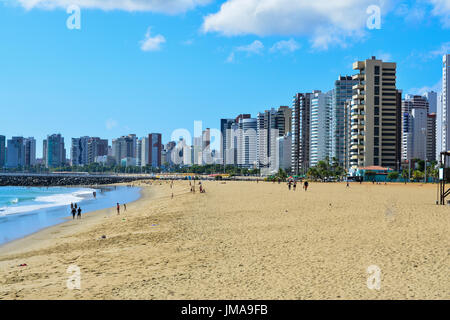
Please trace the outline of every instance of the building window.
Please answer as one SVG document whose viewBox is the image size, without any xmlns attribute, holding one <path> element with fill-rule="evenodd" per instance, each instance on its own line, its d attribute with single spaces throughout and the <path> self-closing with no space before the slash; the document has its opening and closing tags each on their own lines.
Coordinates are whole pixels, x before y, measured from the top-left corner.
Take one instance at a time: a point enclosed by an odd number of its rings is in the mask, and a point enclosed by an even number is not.
<svg viewBox="0 0 450 320">
<path fill-rule="evenodd" d="M 379 165 L 379 158 L 374 158 L 374 165 Z"/>
<path fill-rule="evenodd" d="M 379 136 L 379 127 L 374 127 L 374 134 L 375 136 Z"/>
<path fill-rule="evenodd" d="M 379 86 L 375 86 L 374 89 L 374 91 L 375 95 L 379 95 L 380 93 L 380 87 Z"/>
<path fill-rule="evenodd" d="M 379 146 L 379 139 L 380 138 L 376 137 L 374 139 L 374 144 L 375 146 Z"/>
<path fill-rule="evenodd" d="M 379 125 L 379 117 L 374 117 L 374 123 L 375 125 Z"/>
<path fill-rule="evenodd" d="M 375 85 L 379 85 L 380 83 L 380 77 L 379 76 L 375 76 L 374 79 L 374 83 Z"/>
<path fill-rule="evenodd" d="M 379 66 L 375 66 L 375 72 L 374 70 L 375 75 L 379 75 L 380 73 L 380 67 Z"/>
<path fill-rule="evenodd" d="M 379 107 L 375 107 L 374 109 L 374 113 L 375 115 L 379 115 L 379 110 L 380 108 Z"/>
<path fill-rule="evenodd" d="M 379 96 L 375 96 L 374 99 L 374 103 L 375 105 L 379 105 L 380 100 Z"/>
</svg>

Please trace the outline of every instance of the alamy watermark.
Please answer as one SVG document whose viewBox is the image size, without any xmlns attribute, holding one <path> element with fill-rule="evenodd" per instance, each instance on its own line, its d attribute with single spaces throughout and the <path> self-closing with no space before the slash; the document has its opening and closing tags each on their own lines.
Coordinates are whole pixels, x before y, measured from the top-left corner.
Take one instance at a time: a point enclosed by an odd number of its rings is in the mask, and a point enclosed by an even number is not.
<svg viewBox="0 0 450 320">
<path fill-rule="evenodd" d="M 75 30 L 73 29 L 80 30 L 81 28 L 81 10 L 79 6 L 75 5 L 71 5 L 66 9 L 67 14 L 70 14 L 66 21 L 66 25 L 69 30 Z"/>
<path fill-rule="evenodd" d="M 80 268 L 76 265 L 70 265 L 67 269 L 66 273 L 70 274 L 66 282 L 66 285 L 69 290 L 81 290 L 81 272 Z"/>
<path fill-rule="evenodd" d="M 381 268 L 376 265 L 370 265 L 367 269 L 366 271 L 368 275 L 367 282 L 367 288 L 371 290 L 378 290 L 378 292 L 381 288 Z"/>
<path fill-rule="evenodd" d="M 367 8 L 366 12 L 369 16 L 367 20 L 366 25 L 369 30 L 377 29 L 381 29 L 381 10 L 380 6 L 375 5 L 371 5 Z"/>
</svg>

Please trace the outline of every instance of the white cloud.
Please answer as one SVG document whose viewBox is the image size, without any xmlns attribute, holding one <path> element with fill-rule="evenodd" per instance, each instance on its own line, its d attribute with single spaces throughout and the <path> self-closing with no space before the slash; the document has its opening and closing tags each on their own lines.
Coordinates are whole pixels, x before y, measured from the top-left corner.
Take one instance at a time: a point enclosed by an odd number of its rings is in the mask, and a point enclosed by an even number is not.
<svg viewBox="0 0 450 320">
<path fill-rule="evenodd" d="M 114 128 L 118 126 L 118 122 L 116 120 L 112 119 L 108 119 L 108 121 L 107 119 L 105 125 L 108 130 L 112 130 Z"/>
<path fill-rule="evenodd" d="M 212 1 L 210 0 L 14 0 L 28 10 L 35 8 L 46 9 L 64 8 L 65 9 L 71 5 L 76 5 L 81 8 L 92 9 L 99 9 L 107 11 L 112 10 L 137 11 L 148 11 L 172 14 L 183 12 L 194 8 L 200 5 L 204 5 Z"/>
<path fill-rule="evenodd" d="M 337 1 L 323 0 L 293 0 L 227 0 L 217 13 L 211 14 L 205 17 L 202 28 L 204 32 L 217 32 L 227 36 L 243 35 L 250 34 L 261 36 L 276 35 L 298 35 L 311 36 L 313 46 L 319 48 L 327 48 L 330 43 L 338 43 L 344 46 L 348 43 L 344 40 L 350 37 L 354 39 L 361 38 L 365 33 L 364 29 L 369 16 L 366 11 L 369 6 L 374 4 L 374 0 L 341 0 Z"/>
<path fill-rule="evenodd" d="M 230 62 L 234 62 L 236 52 L 246 52 L 247 56 L 253 54 L 261 54 L 263 49 L 264 49 L 264 46 L 262 42 L 258 40 L 256 40 L 251 43 L 252 44 L 235 47 L 228 57 L 226 61 L 232 63 Z"/>
<path fill-rule="evenodd" d="M 444 27 L 449 28 L 450 28 L 450 0 L 429 0 L 429 1 L 433 6 L 432 14 L 441 18 L 441 21 Z"/>
<path fill-rule="evenodd" d="M 237 51 L 247 52 L 249 54 L 260 54 L 261 52 L 264 48 L 264 46 L 261 41 L 257 40 L 255 40 L 255 41 L 248 45 L 240 46 L 235 49 Z"/>
<path fill-rule="evenodd" d="M 142 51 L 157 51 L 161 49 L 161 45 L 166 42 L 165 37 L 160 34 L 157 35 L 153 37 L 151 37 L 150 31 L 150 27 L 145 35 L 145 39 L 140 42 Z"/>
<path fill-rule="evenodd" d="M 393 58 L 391 54 L 389 53 L 382 52 L 378 52 L 376 55 L 377 59 L 383 60 L 384 62 L 388 62 L 393 61 Z"/>
<path fill-rule="evenodd" d="M 442 91 L 442 77 L 435 85 L 431 86 L 424 86 L 420 88 L 410 88 L 412 89 L 408 90 L 409 94 L 422 95 L 427 92 L 432 91 L 438 92 L 438 93 Z"/>
<path fill-rule="evenodd" d="M 293 52 L 299 49 L 300 49 L 300 44 L 293 39 L 289 39 L 291 40 L 283 40 L 278 42 L 274 44 L 270 50 L 270 52 L 276 52 L 278 51 L 284 53 L 288 53 Z"/>
<path fill-rule="evenodd" d="M 441 56 L 445 55 L 450 53 L 450 42 L 444 42 L 439 49 L 431 51 L 429 55 L 432 57 Z"/>
</svg>

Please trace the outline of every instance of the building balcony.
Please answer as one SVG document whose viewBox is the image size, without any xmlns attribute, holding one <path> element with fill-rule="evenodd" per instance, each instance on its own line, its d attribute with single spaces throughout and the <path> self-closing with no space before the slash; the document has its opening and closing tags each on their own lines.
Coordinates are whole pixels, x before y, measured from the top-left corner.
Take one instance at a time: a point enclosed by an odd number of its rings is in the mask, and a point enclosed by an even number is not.
<svg viewBox="0 0 450 320">
<path fill-rule="evenodd" d="M 364 90 L 365 88 L 366 87 L 362 84 L 357 84 L 353 86 L 352 89 L 355 90 Z"/>
<path fill-rule="evenodd" d="M 354 104 L 353 106 L 352 104 L 351 110 L 363 110 L 365 106 L 366 105 L 360 104 Z"/>
<path fill-rule="evenodd" d="M 363 74 L 355 74 L 357 75 L 353 75 L 352 78 L 354 80 L 365 80 L 365 75 Z"/>
<path fill-rule="evenodd" d="M 358 119 L 362 119 L 360 120 L 364 119 L 364 115 L 360 114 L 352 114 L 351 119 L 353 120 Z"/>
<path fill-rule="evenodd" d="M 363 61 L 357 61 L 353 63 L 353 70 L 364 70 L 365 66 L 365 62 Z"/>
<path fill-rule="evenodd" d="M 362 124 L 355 124 L 351 126 L 352 131 L 353 130 L 358 129 L 364 129 L 364 125 Z"/>
<path fill-rule="evenodd" d="M 356 99 L 362 100 L 366 97 L 365 96 L 361 94 L 355 94 L 357 95 L 353 95 L 352 98 L 354 100 L 358 100 Z"/>
</svg>

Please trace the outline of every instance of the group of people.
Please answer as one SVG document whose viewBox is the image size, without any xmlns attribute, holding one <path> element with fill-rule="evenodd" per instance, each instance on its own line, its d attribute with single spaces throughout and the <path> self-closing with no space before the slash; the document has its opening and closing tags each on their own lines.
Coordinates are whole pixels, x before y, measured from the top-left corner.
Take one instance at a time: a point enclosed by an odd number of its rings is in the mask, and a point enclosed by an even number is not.
<svg viewBox="0 0 450 320">
<path fill-rule="evenodd" d="M 71 213 L 73 217 L 73 221 L 74 220 L 76 215 L 77 215 L 77 219 L 81 219 L 81 213 L 82 211 L 81 207 L 80 207 L 75 203 L 76 204 L 71 203 Z"/>
<path fill-rule="evenodd" d="M 120 205 L 118 202 L 116 206 L 117 210 L 117 214 L 120 215 Z M 124 202 L 123 206 L 124 208 L 124 212 L 126 212 L 127 208 L 126 209 L 126 205 Z"/>
<path fill-rule="evenodd" d="M 196 192 L 195 187 L 195 179 L 193 185 L 190 180 L 189 182 L 190 188 L 190 192 L 194 193 Z M 200 193 L 206 193 L 206 191 L 201 182 L 200 180 L 199 183 L 199 189 Z"/>
<path fill-rule="evenodd" d="M 297 182 L 296 180 L 292 181 L 294 180 L 289 180 L 288 183 L 288 188 L 290 191 L 292 187 L 294 192 L 295 190 L 296 192 Z M 307 190 L 309 185 L 308 181 L 305 181 L 303 184 L 303 188 L 306 192 Z"/>
</svg>

